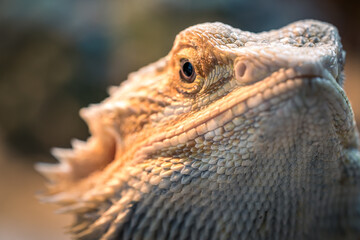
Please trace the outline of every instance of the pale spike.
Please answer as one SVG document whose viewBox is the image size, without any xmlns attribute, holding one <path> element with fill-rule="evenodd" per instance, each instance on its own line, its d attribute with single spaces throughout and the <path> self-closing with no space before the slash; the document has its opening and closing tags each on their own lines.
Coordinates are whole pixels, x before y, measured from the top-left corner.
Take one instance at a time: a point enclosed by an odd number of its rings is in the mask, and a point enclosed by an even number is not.
<svg viewBox="0 0 360 240">
<path fill-rule="evenodd" d="M 56 211 L 57 214 L 74 213 L 83 213 L 88 212 L 93 209 L 97 207 L 98 205 L 94 203 L 90 202 L 79 202 L 75 204 L 74 204 L 64 207 L 61 208 Z"/>
<path fill-rule="evenodd" d="M 46 203 L 54 203 L 63 205 L 67 205 L 72 204 L 78 201 L 78 198 L 74 196 L 74 195 L 67 192 L 62 192 L 57 194 L 49 196 L 40 196 L 38 197 L 41 202 Z"/>
<path fill-rule="evenodd" d="M 110 86 L 107 90 L 108 94 L 110 95 L 114 95 L 114 93 L 120 88 L 117 86 Z"/>
<path fill-rule="evenodd" d="M 65 160 L 76 157 L 75 156 L 75 154 L 73 150 L 72 149 L 58 148 L 52 148 L 51 150 L 51 154 L 58 160 L 61 162 L 68 162 Z"/>
<path fill-rule="evenodd" d="M 35 169 L 39 172 L 51 182 L 53 183 L 58 182 L 61 180 L 63 181 L 64 179 L 69 178 L 69 174 L 70 176 L 72 170 L 69 164 L 63 162 L 63 163 L 56 164 L 42 163 L 36 163 L 35 165 Z"/>
<path fill-rule="evenodd" d="M 77 139 L 72 139 L 71 141 L 71 145 L 72 145 L 74 149 L 81 151 L 85 151 L 87 148 L 87 143 L 88 142 Z"/>
</svg>

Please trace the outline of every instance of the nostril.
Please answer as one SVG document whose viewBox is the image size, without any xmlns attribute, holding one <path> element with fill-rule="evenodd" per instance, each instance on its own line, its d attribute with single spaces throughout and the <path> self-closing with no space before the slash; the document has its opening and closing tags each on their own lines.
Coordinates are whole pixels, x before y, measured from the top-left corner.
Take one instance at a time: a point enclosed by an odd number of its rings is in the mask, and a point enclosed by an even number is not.
<svg viewBox="0 0 360 240">
<path fill-rule="evenodd" d="M 237 79 L 243 77 L 245 74 L 246 68 L 247 68 L 244 62 L 238 62 L 235 66 L 235 75 Z"/>
<path fill-rule="evenodd" d="M 251 84 L 264 79 L 264 78 L 268 76 L 272 73 L 266 63 L 261 62 L 261 59 L 255 57 L 251 59 L 249 59 L 250 55 L 245 57 L 240 57 L 235 60 L 234 65 L 234 77 L 238 84 L 243 85 Z"/>
</svg>

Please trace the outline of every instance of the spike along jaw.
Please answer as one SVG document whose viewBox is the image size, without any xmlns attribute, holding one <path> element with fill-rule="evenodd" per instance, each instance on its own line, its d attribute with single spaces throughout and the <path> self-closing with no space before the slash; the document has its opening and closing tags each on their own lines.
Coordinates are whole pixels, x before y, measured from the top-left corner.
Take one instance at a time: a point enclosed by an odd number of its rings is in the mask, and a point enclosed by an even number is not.
<svg viewBox="0 0 360 240">
<path fill-rule="evenodd" d="M 73 187 L 73 184 L 78 182 L 85 178 L 92 173 L 102 169 L 114 159 L 114 155 L 116 151 L 116 142 L 114 134 L 109 127 L 105 125 L 98 107 L 94 106 L 87 109 L 83 109 L 81 112 L 81 116 L 85 119 L 89 126 L 92 136 L 85 142 L 75 139 L 72 142 L 73 149 L 64 149 L 56 148 L 52 149 L 52 154 L 59 160 L 59 164 L 53 164 L 39 163 L 34 167 L 49 180 L 49 195 L 68 190 Z M 47 199 L 44 195 L 43 201 Z"/>
<path fill-rule="evenodd" d="M 59 160 L 59 164 L 53 164 L 39 163 L 34 167 L 49 180 L 49 194 L 53 194 L 64 191 L 68 191 L 77 186 L 73 185 L 81 182 L 91 175 L 96 174 L 115 160 L 119 158 L 117 155 L 122 153 L 124 146 L 130 135 L 136 135 L 139 130 L 146 122 L 144 119 L 138 123 L 135 119 L 140 118 L 147 118 L 153 112 L 157 111 L 161 106 L 153 106 L 161 103 L 155 103 L 151 96 L 151 88 L 146 87 L 149 83 L 145 80 L 148 78 L 155 81 L 154 74 L 160 72 L 167 59 L 161 59 L 160 61 L 140 70 L 136 73 L 131 74 L 126 82 L 120 87 L 113 87 L 109 89 L 110 97 L 99 104 L 93 104 L 88 107 L 81 110 L 80 115 L 86 122 L 89 127 L 91 137 L 85 142 L 75 139 L 72 142 L 72 149 L 66 149 L 54 148 L 51 153 Z M 162 89 L 159 83 L 159 89 Z"/>
</svg>

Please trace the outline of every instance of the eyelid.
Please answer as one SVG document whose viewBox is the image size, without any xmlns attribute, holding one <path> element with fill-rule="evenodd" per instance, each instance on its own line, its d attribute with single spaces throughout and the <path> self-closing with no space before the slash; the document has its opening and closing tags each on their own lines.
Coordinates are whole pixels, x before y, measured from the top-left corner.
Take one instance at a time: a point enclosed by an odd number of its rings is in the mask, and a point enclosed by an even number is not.
<svg viewBox="0 0 360 240">
<path fill-rule="evenodd" d="M 189 59 L 185 58 L 181 58 L 179 62 L 181 67 L 183 64 L 183 63 L 188 62 L 190 62 Z"/>
</svg>

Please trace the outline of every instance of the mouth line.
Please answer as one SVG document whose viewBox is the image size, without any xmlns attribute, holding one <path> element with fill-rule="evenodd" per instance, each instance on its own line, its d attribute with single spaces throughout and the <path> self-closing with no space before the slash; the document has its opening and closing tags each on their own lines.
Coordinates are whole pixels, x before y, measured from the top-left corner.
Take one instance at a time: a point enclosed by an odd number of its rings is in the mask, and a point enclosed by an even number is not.
<svg viewBox="0 0 360 240">
<path fill-rule="evenodd" d="M 224 97 L 202 111 L 193 114 L 190 119 L 186 119 L 187 123 L 181 122 L 172 127 L 170 131 L 164 131 L 149 138 L 145 141 L 142 150 L 137 153 L 139 157 L 167 147 L 175 146 L 196 138 L 225 125 L 225 124 L 242 115 L 250 111 L 254 114 L 264 111 L 277 104 L 287 99 L 306 84 L 315 85 L 321 86 L 322 90 L 327 101 L 331 102 L 336 111 L 343 112 L 342 116 L 352 116 L 351 108 L 343 90 L 334 77 L 330 73 L 322 76 L 310 74 L 299 75 L 287 73 L 288 74 L 280 74 L 280 77 L 272 75 L 250 86 L 239 88 L 234 90 Z M 287 71 L 294 73 L 291 68 Z"/>
</svg>

